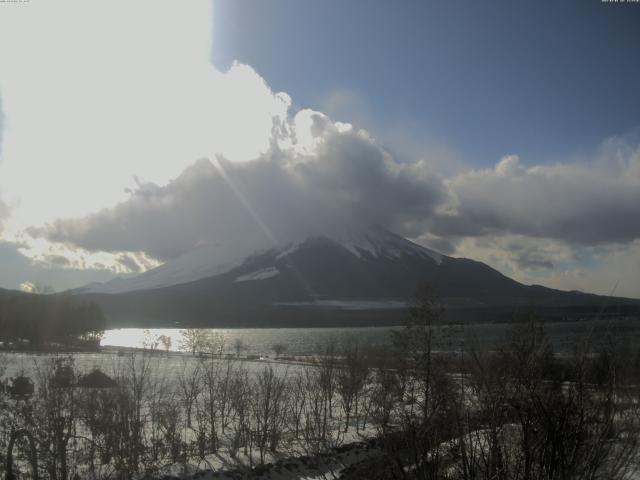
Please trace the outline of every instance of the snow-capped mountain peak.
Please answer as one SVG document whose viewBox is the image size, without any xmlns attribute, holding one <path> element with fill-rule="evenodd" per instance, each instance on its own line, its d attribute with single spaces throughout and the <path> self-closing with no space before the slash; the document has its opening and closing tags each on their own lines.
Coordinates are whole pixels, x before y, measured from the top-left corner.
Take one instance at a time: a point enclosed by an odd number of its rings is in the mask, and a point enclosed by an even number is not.
<svg viewBox="0 0 640 480">
<path fill-rule="evenodd" d="M 443 261 L 443 255 L 413 243 L 406 239 L 381 228 L 369 228 L 360 230 L 353 229 L 329 234 L 311 236 L 275 245 L 268 239 L 241 239 L 222 245 L 209 245 L 201 247 L 169 261 L 156 268 L 130 278 L 118 278 L 102 284 L 92 284 L 77 291 L 84 293 L 106 293 L 113 294 L 139 290 L 148 290 L 186 283 L 226 273 L 242 265 L 251 258 L 270 252 L 276 261 L 281 260 L 293 254 L 311 239 L 322 238 L 340 246 L 356 258 L 364 260 L 379 258 L 393 259 L 408 255 L 429 258 L 438 265 Z M 238 276 L 235 282 L 252 281 L 270 278 L 278 274 L 277 269 L 270 267 L 261 269 Z"/>
<path fill-rule="evenodd" d="M 361 258 L 365 255 L 369 255 L 373 257 L 380 257 L 397 258 L 404 255 L 408 255 L 428 256 L 437 264 L 442 263 L 443 255 L 414 243 L 404 238 L 383 229 L 370 229 L 366 230 L 349 232 L 333 238 L 338 243 L 357 257 Z"/>
</svg>

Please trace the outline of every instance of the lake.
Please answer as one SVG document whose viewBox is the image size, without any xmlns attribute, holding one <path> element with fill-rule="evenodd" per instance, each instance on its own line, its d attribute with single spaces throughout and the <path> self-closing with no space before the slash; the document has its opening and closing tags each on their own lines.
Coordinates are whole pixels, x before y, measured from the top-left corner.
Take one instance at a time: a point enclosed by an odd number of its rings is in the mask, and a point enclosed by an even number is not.
<svg viewBox="0 0 640 480">
<path fill-rule="evenodd" d="M 234 344 L 240 339 L 245 346 L 244 355 L 273 356 L 273 344 L 284 344 L 287 349 L 285 354 L 299 356 L 312 354 L 318 351 L 318 347 L 330 341 L 334 340 L 340 343 L 357 341 L 361 344 L 383 345 L 391 342 L 391 332 L 402 327 L 347 327 L 343 328 L 270 328 L 210 329 L 209 332 L 223 339 L 225 353 L 234 353 Z M 599 320 L 558 322 L 546 323 L 545 328 L 553 343 L 555 350 L 560 352 L 570 350 L 576 339 L 590 332 L 595 333 L 594 338 L 601 339 L 606 331 L 634 344 L 640 343 L 640 323 L 637 319 L 622 318 Z M 513 324 L 479 323 L 451 327 L 450 339 L 448 348 L 457 349 L 464 345 L 476 344 L 484 348 L 491 348 L 504 339 L 507 332 L 512 328 Z M 100 344 L 104 346 L 142 348 L 147 340 L 163 335 L 171 338 L 171 351 L 179 351 L 182 341 L 182 329 L 150 329 L 126 328 L 106 331 Z"/>
<path fill-rule="evenodd" d="M 225 353 L 234 353 L 234 344 L 240 339 L 245 346 L 244 355 L 256 355 L 260 356 L 273 355 L 272 347 L 276 344 L 282 344 L 286 346 L 286 354 L 300 356 L 313 354 L 318 351 L 318 347 L 334 340 L 339 344 L 343 342 L 351 342 L 356 340 L 362 344 L 371 344 L 376 345 L 385 344 L 390 341 L 390 332 L 394 328 L 384 327 L 347 327 L 343 328 L 251 328 L 229 329 L 203 329 L 222 339 Z M 101 342 L 102 346 L 143 348 L 149 340 L 164 335 L 171 339 L 171 351 L 181 351 L 183 329 L 154 329 L 124 328 L 106 331 Z"/>
<path fill-rule="evenodd" d="M 313 355 L 324 343 L 335 340 L 339 346 L 357 341 L 361 344 L 383 345 L 391 343 L 391 332 L 402 327 L 351 327 L 347 328 L 274 328 L 252 329 L 207 329 L 211 333 L 223 339 L 226 353 L 234 353 L 234 343 L 240 339 L 246 348 L 242 353 L 243 357 L 250 355 L 274 358 L 273 345 L 279 343 L 287 345 L 286 355 L 295 356 Z M 164 335 L 171 339 L 171 351 L 180 352 L 182 329 L 149 329 L 127 328 L 107 330 L 100 344 L 105 347 L 110 347 L 99 353 L 74 353 L 74 360 L 83 373 L 97 367 L 111 374 L 126 366 L 127 356 L 120 356 L 115 348 L 143 348 L 146 341 Z M 545 328 L 554 346 L 554 350 L 561 353 L 570 351 L 575 341 L 590 332 L 596 341 L 605 338 L 605 332 L 609 331 L 620 340 L 629 342 L 636 347 L 640 344 L 640 322 L 633 319 L 557 322 L 545 324 Z M 451 327 L 447 349 L 454 350 L 475 345 L 481 348 L 491 349 L 504 339 L 513 324 L 491 324 L 485 323 Z M 43 365 L 59 354 L 23 352 L 13 352 L 4 355 L 4 378 L 8 378 L 24 372 L 33 374 L 38 365 Z M 153 368 L 170 378 L 181 375 L 194 365 L 194 356 L 175 353 L 154 356 Z M 269 363 L 281 371 L 300 369 L 298 365 L 284 363 Z M 242 362 L 251 371 L 258 371 L 264 367 L 263 361 Z"/>
</svg>

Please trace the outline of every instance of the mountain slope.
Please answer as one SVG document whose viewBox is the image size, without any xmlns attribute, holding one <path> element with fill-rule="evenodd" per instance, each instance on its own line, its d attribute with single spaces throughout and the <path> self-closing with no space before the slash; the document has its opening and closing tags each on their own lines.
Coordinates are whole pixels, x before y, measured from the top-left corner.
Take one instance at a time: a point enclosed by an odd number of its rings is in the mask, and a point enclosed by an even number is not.
<svg viewBox="0 0 640 480">
<path fill-rule="evenodd" d="M 145 290 L 165 287 L 190 282 L 224 273 L 242 265 L 247 258 L 269 252 L 276 252 L 279 257 L 287 256 L 302 246 L 311 238 L 325 238 L 339 245 L 356 257 L 398 257 L 408 253 L 432 258 L 435 262 L 441 262 L 442 255 L 413 243 L 403 238 L 381 229 L 370 228 L 363 230 L 353 230 L 320 236 L 299 238 L 284 242 L 277 242 L 269 238 L 247 239 L 240 239 L 224 244 L 209 245 L 198 248 L 151 270 L 131 278 L 117 278 L 105 283 L 94 283 L 74 291 L 74 293 L 122 293 L 137 290 Z"/>
<path fill-rule="evenodd" d="M 236 326 L 333 325 L 346 323 L 369 324 L 396 322 L 405 303 L 410 300 L 419 286 L 430 285 L 453 308 L 513 308 L 519 306 L 545 306 L 560 307 L 602 304 L 603 299 L 594 295 L 558 291 L 538 286 L 524 286 L 484 264 L 471 260 L 444 256 L 385 231 L 370 231 L 342 238 L 312 237 L 301 242 L 259 252 L 248 257 L 237 266 L 217 275 L 155 289 L 139 290 L 115 294 L 87 293 L 82 295 L 98 302 L 115 323 L 132 325 L 185 324 Z"/>
</svg>

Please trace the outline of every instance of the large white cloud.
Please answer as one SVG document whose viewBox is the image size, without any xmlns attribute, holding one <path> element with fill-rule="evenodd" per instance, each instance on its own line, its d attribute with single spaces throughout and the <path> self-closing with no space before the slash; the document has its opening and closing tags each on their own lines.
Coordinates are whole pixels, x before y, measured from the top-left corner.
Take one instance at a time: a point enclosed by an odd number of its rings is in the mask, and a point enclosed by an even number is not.
<svg viewBox="0 0 640 480">
<path fill-rule="evenodd" d="M 9 215 L 10 210 L 8 206 L 4 203 L 1 197 L 0 198 L 0 235 L 1 235 L 4 228 L 4 222 Z"/>
<path fill-rule="evenodd" d="M 633 148 L 606 150 L 600 158 L 591 161 L 526 167 L 517 156 L 504 157 L 493 169 L 472 170 L 449 179 L 447 183 L 452 196 L 451 202 L 443 208 L 444 212 L 432 224 L 435 233 L 447 236 L 478 236 L 492 234 L 517 234 L 562 240 L 579 245 L 594 245 L 619 242 L 628 242 L 640 237 L 640 147 L 636 144 Z"/>
<path fill-rule="evenodd" d="M 235 65 L 227 72 L 219 72 L 209 62 L 210 36 L 212 15 L 209 1 L 199 0 L 178 3 L 162 0 L 123 1 L 60 0 L 55 2 L 33 2 L 14 8 L 4 8 L 0 17 L 0 90 L 3 99 L 4 123 L 0 181 L 8 199 L 17 201 L 13 222 L 17 228 L 62 216 L 85 214 L 127 198 L 123 187 L 132 186 L 133 175 L 150 181 L 163 183 L 176 176 L 196 158 L 220 153 L 235 161 L 250 160 L 269 147 L 273 119 L 285 113 L 291 102 L 286 95 L 272 93 L 261 77 L 247 65 Z"/>
<path fill-rule="evenodd" d="M 401 230 L 417 218 L 428 218 L 446 195 L 441 180 L 430 172 L 425 163 L 399 164 L 365 132 L 354 130 L 350 125 L 334 123 L 320 113 L 303 110 L 283 126 L 277 139 L 266 154 L 251 162 L 241 163 L 228 161 L 221 157 L 201 160 L 186 169 L 179 177 L 165 185 L 141 182 L 127 201 L 81 218 L 57 220 L 41 228 L 28 229 L 33 236 L 44 236 L 52 241 L 66 243 L 95 251 L 142 251 L 163 260 L 177 256 L 203 245 L 225 244 L 247 237 L 263 237 L 263 242 L 283 243 L 310 235 L 327 233 L 331 234 L 360 225 L 379 224 Z"/>
<path fill-rule="evenodd" d="M 527 237 L 518 235 L 491 235 L 479 237 L 466 237 L 459 240 L 457 246 L 457 253 L 489 264 L 515 279 L 527 284 L 541 284 L 549 287 L 567 290 L 575 290 L 640 298 L 640 284 L 637 279 L 640 268 L 640 240 L 622 244 L 618 243 L 595 246 L 573 245 L 563 241 Z"/>
</svg>

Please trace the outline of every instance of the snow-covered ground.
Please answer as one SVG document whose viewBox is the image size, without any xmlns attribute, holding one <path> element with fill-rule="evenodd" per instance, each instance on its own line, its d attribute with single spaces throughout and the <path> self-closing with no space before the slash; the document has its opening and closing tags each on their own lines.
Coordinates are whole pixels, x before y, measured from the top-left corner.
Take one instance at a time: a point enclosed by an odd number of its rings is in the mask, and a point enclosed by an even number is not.
<svg viewBox="0 0 640 480">
<path fill-rule="evenodd" d="M 270 267 L 262 269 L 243 275 L 236 278 L 235 282 L 255 281 L 260 280 L 271 278 L 280 274 L 279 270 L 275 267 Z"/>
<path fill-rule="evenodd" d="M 174 381 L 192 369 L 206 357 L 177 352 L 164 353 L 157 352 L 148 357 L 150 361 L 151 374 L 161 376 Z M 88 373 L 96 368 L 110 375 L 115 375 L 122 370 L 129 362 L 129 353 L 120 354 L 116 351 L 106 351 L 98 353 L 73 353 L 72 356 L 76 367 L 80 373 Z M 57 358 L 62 358 L 68 355 L 63 353 L 43 353 L 39 354 L 18 352 L 3 353 L 5 368 L 4 375 L 0 376 L 4 380 L 23 374 L 32 377 L 37 368 L 46 364 Z M 248 359 L 244 352 L 239 359 L 232 358 L 228 360 L 222 359 L 213 361 L 221 364 L 231 360 L 240 365 L 251 373 L 258 372 L 268 365 L 272 367 L 279 373 L 295 372 L 304 367 L 304 362 L 286 362 L 273 358 L 261 357 Z M 136 357 L 140 358 L 142 354 L 138 353 Z"/>
<path fill-rule="evenodd" d="M 376 435 L 372 430 L 359 435 L 353 434 L 345 441 L 345 445 L 322 455 L 301 455 L 292 457 L 270 458 L 268 463 L 253 471 L 251 478 L 257 480 L 294 480 L 298 479 L 309 480 L 325 480 L 329 478 L 336 478 L 347 468 L 355 464 L 378 456 L 382 452 L 361 439 Z M 191 475 L 192 479 L 213 480 L 228 480 L 237 479 L 237 470 L 226 471 L 225 466 L 232 460 L 223 456 L 214 456 L 206 460 L 207 467 Z M 250 459 L 244 457 L 239 458 L 243 463 L 248 464 Z M 259 459 L 255 458 L 254 463 Z"/>
<path fill-rule="evenodd" d="M 97 368 L 114 377 L 124 374 L 135 364 L 140 369 L 145 361 L 150 369 L 145 374 L 150 382 L 149 400 L 159 388 L 166 394 L 171 390 L 178 397 L 167 397 L 179 399 L 183 380 L 187 379 L 199 368 L 224 370 L 229 367 L 246 371 L 250 378 L 257 378 L 258 373 L 267 368 L 273 368 L 279 378 L 291 378 L 297 375 L 304 375 L 305 370 L 317 368 L 312 365 L 268 359 L 263 360 L 233 359 L 216 359 L 181 353 L 128 353 L 121 355 L 115 353 L 79 353 L 73 354 L 75 368 L 80 376 Z M 252 472 L 252 478 L 270 479 L 325 478 L 337 475 L 345 468 L 357 462 L 377 455 L 364 440 L 373 437 L 377 431 L 371 420 L 363 422 L 361 417 L 352 416 L 349 430 L 344 432 L 345 418 L 338 399 L 334 398 L 334 418 L 329 421 L 329 438 L 331 443 L 341 447 L 319 454 L 311 452 L 298 437 L 284 440 L 276 453 L 266 452 L 263 465 Z M 259 452 L 255 446 L 247 454 L 242 447 L 233 455 L 229 446 L 233 443 L 235 426 L 227 426 L 227 433 L 220 433 L 220 450 L 201 459 L 194 455 L 182 462 L 160 464 L 157 478 L 174 475 L 182 478 L 221 479 L 238 478 L 238 474 L 260 464 Z M 54 359 L 64 357 L 64 354 L 50 354 L 6 353 L 1 357 L 4 368 L 3 381 L 22 374 L 37 379 L 52 364 Z M 181 441 L 193 445 L 196 441 L 196 430 L 185 428 L 180 430 Z M 360 423 L 357 430 L 354 422 Z M 87 467 L 80 466 L 80 472 Z"/>
</svg>

